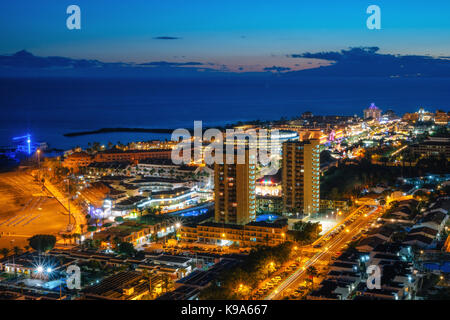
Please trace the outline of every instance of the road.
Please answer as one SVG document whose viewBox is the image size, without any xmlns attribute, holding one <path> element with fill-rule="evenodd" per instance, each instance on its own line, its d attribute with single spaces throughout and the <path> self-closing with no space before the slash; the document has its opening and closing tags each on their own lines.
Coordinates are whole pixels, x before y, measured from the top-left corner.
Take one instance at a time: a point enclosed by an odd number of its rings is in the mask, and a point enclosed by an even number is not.
<svg viewBox="0 0 450 320">
<path fill-rule="evenodd" d="M 79 207 L 75 205 L 73 201 L 69 204 L 69 200 L 67 196 L 63 193 L 55 186 L 46 180 L 45 185 L 46 190 L 55 197 L 58 201 L 71 215 L 71 219 L 74 218 L 70 223 L 74 226 L 73 233 L 81 233 L 80 223 L 86 225 L 86 220 L 85 215 Z M 68 209 L 70 205 L 70 210 Z"/>
<path fill-rule="evenodd" d="M 361 215 L 352 223 L 347 226 L 348 227 L 329 240 L 325 242 L 321 249 L 323 250 L 308 260 L 304 265 L 300 267 L 292 274 L 277 286 L 263 299 L 265 300 L 272 300 L 281 299 L 289 289 L 295 289 L 305 280 L 306 274 L 306 269 L 324 262 L 330 262 L 332 256 L 341 251 L 346 244 L 351 241 L 353 237 L 379 217 L 381 213 L 381 207 L 376 207 L 370 211 L 367 215 Z M 352 212 L 342 223 L 349 220 L 361 207 Z M 331 230 L 319 239 L 316 243 L 319 243 L 325 239 Z"/>
</svg>

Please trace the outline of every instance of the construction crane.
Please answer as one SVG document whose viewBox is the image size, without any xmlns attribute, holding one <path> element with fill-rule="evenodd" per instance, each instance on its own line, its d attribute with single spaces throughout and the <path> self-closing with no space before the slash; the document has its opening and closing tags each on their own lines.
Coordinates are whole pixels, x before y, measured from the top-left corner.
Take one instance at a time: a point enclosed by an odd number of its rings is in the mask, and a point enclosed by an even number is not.
<svg viewBox="0 0 450 320">
<path fill-rule="evenodd" d="M 31 136 L 30 134 L 26 134 L 28 135 L 17 137 L 15 137 L 11 140 L 16 141 L 20 141 L 24 140 L 26 143 L 26 149 L 29 156 L 31 153 Z M 20 145 L 19 148 L 17 149 L 20 149 Z"/>
</svg>

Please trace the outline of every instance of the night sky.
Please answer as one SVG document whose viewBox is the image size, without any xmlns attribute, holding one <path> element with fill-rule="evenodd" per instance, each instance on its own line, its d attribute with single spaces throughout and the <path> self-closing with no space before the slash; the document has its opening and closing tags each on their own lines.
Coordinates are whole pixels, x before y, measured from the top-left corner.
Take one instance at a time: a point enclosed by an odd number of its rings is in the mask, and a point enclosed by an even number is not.
<svg viewBox="0 0 450 320">
<path fill-rule="evenodd" d="M 230 0 L 225 1 L 199 0 L 184 1 L 178 0 L 135 0 L 131 1 L 115 0 L 28 0 L 24 1 L 4 0 L 0 2 L 0 54 L 9 54 L 24 49 L 41 56 L 62 56 L 74 58 L 96 59 L 107 62 L 122 61 L 127 62 L 166 61 L 196 61 L 218 65 L 223 64 L 234 70 L 241 66 L 246 70 L 259 69 L 255 66 L 284 66 L 294 68 L 298 60 L 286 56 L 307 51 L 334 51 L 353 46 L 379 46 L 381 53 L 412 54 L 439 56 L 449 56 L 450 42 L 450 1 L 440 0 L 431 2 L 420 0 L 400 1 L 384 0 L 371 1 L 353 0 L 338 1 L 334 0 L 311 1 L 289 0 L 270 1 Z M 67 30 L 66 25 L 66 7 L 75 3 L 81 7 L 82 30 Z M 366 8 L 374 3 L 381 8 L 381 30 L 367 30 L 366 25 L 367 16 Z"/>
</svg>

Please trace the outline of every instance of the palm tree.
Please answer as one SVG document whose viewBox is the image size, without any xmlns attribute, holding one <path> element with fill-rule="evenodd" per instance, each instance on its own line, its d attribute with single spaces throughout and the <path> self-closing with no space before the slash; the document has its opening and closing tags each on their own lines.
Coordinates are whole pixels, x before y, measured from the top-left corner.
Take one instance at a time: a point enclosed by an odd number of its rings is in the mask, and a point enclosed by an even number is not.
<svg viewBox="0 0 450 320">
<path fill-rule="evenodd" d="M 306 272 L 309 277 L 310 277 L 311 281 L 312 290 L 314 290 L 314 277 L 316 277 L 318 276 L 318 272 L 316 268 L 313 266 L 311 266 L 307 268 Z"/>
<path fill-rule="evenodd" d="M 75 243 L 78 239 L 78 244 L 79 242 L 79 241 L 81 238 L 81 234 L 77 233 L 76 233 L 72 235 L 73 239 L 76 240 Z"/>
<path fill-rule="evenodd" d="M 2 253 L 3 258 L 6 258 L 8 255 L 10 251 L 11 250 L 7 248 L 4 248 L 0 249 L 0 251 L 1 255 Z"/>
<path fill-rule="evenodd" d="M 65 245 L 67 245 L 66 241 L 68 238 L 69 237 L 65 234 L 62 234 L 61 237 L 63 238 L 64 244 Z"/>
<path fill-rule="evenodd" d="M 22 249 L 17 246 L 14 246 L 13 249 L 13 251 L 15 255 L 18 255 L 22 253 Z"/>
</svg>

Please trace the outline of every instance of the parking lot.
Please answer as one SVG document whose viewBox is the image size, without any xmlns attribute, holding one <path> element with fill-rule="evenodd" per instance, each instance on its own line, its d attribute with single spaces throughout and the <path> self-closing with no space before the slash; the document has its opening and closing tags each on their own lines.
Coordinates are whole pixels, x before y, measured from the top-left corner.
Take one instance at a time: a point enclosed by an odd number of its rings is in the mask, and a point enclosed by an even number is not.
<svg viewBox="0 0 450 320">
<path fill-rule="evenodd" d="M 33 235 L 41 233 L 46 234 L 53 234 L 57 235 L 67 224 L 67 215 L 64 208 L 58 202 L 58 201 L 43 191 L 41 186 L 35 181 L 32 176 L 24 172 L 10 172 L 0 174 L 0 248 L 6 247 L 10 249 L 15 246 L 22 247 L 28 244 L 27 239 Z"/>
</svg>

